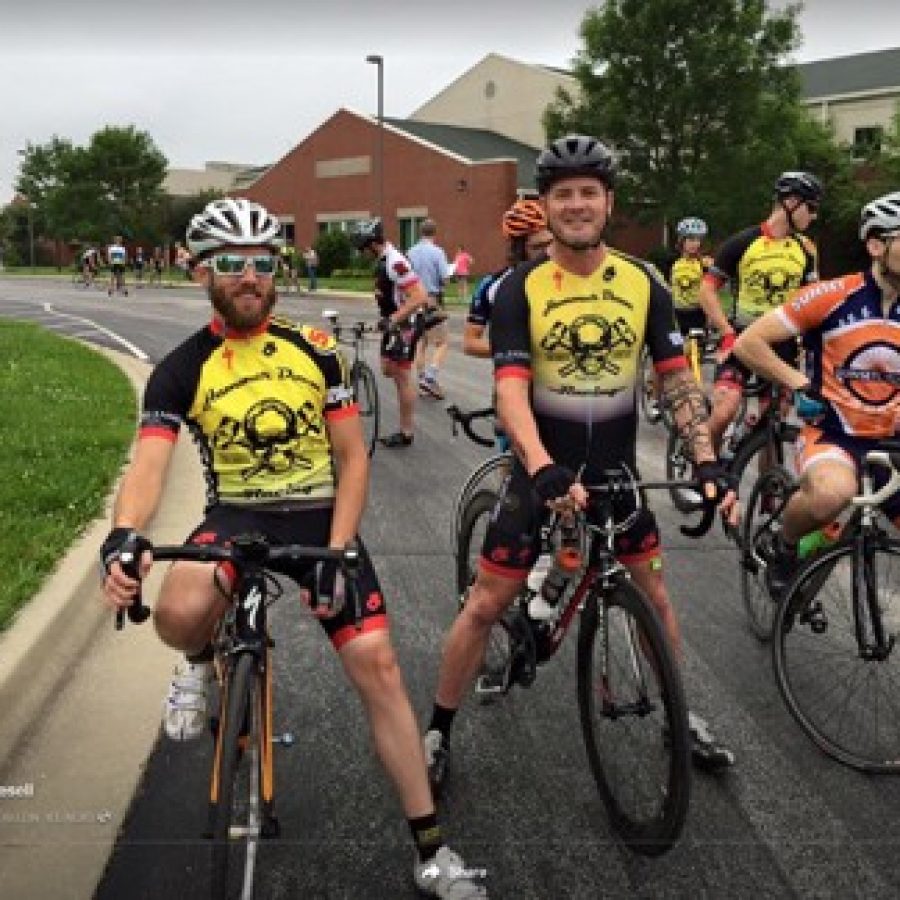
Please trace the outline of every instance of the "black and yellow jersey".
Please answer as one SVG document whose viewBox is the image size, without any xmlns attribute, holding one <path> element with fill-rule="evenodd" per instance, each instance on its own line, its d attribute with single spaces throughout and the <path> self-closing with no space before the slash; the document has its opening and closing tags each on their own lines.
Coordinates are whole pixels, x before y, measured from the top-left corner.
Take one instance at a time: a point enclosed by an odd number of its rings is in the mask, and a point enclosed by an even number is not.
<svg viewBox="0 0 900 900">
<path fill-rule="evenodd" d="M 217 319 L 187 339 L 156 366 L 146 385 L 140 429 L 141 439 L 159 437 L 174 441 L 183 422 L 199 447 L 207 481 L 207 504 L 260 504 L 284 501 L 317 501 L 334 496 L 335 474 L 326 421 L 357 413 L 344 362 L 332 336 L 320 330 L 294 325 L 284 320 L 271 319 L 251 333 L 230 334 Z"/>
<path fill-rule="evenodd" d="M 707 276 L 717 289 L 728 281 L 735 300 L 735 313 L 746 323 L 782 305 L 794 290 L 818 279 L 816 246 L 805 235 L 793 234 L 777 239 L 771 233 L 766 222 L 738 233 L 725 241 L 717 253 L 713 266 Z"/>
<path fill-rule="evenodd" d="M 555 460 L 575 468 L 590 460 L 632 460 L 636 435 L 636 392 L 640 379 L 640 362 L 643 346 L 648 346 L 658 372 L 685 366 L 682 337 L 675 323 L 670 294 L 661 276 L 650 265 L 609 249 L 600 266 L 588 277 L 576 276 L 545 256 L 511 270 L 499 288 L 491 320 L 491 342 L 496 380 L 511 377 L 530 379 L 532 406 L 543 445 Z"/>
<path fill-rule="evenodd" d="M 681 256 L 672 262 L 668 278 L 671 290 L 673 304 L 677 310 L 691 310 L 700 308 L 699 295 L 702 279 L 712 265 L 712 259 L 707 256 Z"/>
</svg>

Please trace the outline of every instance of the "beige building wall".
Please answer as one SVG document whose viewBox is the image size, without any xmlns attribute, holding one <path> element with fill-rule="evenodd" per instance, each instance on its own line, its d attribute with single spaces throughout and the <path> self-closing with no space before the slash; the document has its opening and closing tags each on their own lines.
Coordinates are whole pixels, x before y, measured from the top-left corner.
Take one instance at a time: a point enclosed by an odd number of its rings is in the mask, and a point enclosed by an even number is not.
<svg viewBox="0 0 900 900">
<path fill-rule="evenodd" d="M 172 196 L 188 196 L 207 190 L 219 190 L 224 193 L 232 188 L 238 175 L 251 167 L 246 164 L 214 162 L 206 162 L 204 169 L 170 168 L 163 183 L 163 191 Z"/>
<path fill-rule="evenodd" d="M 576 97 L 579 85 L 571 75 L 553 70 L 520 62 L 491 53 L 408 117 L 413 120 L 490 130 L 538 149 L 546 143 L 541 118 L 544 110 L 556 97 L 556 91 L 560 86 Z"/>
<path fill-rule="evenodd" d="M 853 145 L 856 129 L 865 128 L 880 127 L 886 132 L 890 129 L 892 120 L 898 109 L 900 102 L 900 87 L 876 94 L 848 95 L 807 100 L 807 105 L 817 112 L 822 121 L 829 121 L 834 125 L 836 139 L 840 142 Z"/>
</svg>

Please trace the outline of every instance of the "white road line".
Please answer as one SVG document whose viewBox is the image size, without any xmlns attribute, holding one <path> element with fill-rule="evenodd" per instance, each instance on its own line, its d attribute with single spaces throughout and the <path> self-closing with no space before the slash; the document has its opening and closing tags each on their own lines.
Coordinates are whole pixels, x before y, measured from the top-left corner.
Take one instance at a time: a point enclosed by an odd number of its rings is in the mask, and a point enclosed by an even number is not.
<svg viewBox="0 0 900 900">
<path fill-rule="evenodd" d="M 115 342 L 126 348 L 130 352 L 137 358 L 142 361 L 148 361 L 148 355 L 138 347 L 110 330 L 89 319 L 56 311 L 50 303 L 44 303 L 43 307 L 45 311 L 60 317 L 78 321 L 88 325 L 94 330 L 105 335 Z"/>
</svg>

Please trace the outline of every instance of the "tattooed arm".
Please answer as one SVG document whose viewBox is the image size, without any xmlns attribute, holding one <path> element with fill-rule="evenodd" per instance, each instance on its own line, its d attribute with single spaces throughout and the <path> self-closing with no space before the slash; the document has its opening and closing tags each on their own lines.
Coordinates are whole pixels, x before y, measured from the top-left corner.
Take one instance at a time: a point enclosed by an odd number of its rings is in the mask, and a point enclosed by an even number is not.
<svg viewBox="0 0 900 900">
<path fill-rule="evenodd" d="M 661 388 L 665 404 L 672 412 L 673 419 L 690 457 L 695 464 L 715 461 L 716 457 L 709 431 L 707 407 L 703 393 L 690 369 L 682 368 L 667 372 L 661 376 Z"/>
</svg>

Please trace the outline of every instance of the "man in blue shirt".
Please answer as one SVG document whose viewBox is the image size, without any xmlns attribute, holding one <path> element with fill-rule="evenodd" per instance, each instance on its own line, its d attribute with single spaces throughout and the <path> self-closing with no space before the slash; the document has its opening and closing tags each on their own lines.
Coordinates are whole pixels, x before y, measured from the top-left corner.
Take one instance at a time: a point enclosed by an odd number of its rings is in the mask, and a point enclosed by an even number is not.
<svg viewBox="0 0 900 900">
<path fill-rule="evenodd" d="M 444 284 L 454 271 L 448 262 L 445 251 L 435 243 L 436 227 L 434 220 L 425 219 L 420 226 L 420 240 L 409 250 L 408 258 L 428 295 L 430 306 L 440 309 L 444 307 Z M 416 361 L 416 367 L 419 374 L 419 392 L 421 396 L 439 400 L 444 398 L 444 394 L 438 382 L 438 372 L 449 348 L 446 318 L 443 319 L 426 330 L 419 345 Z M 427 361 L 430 352 L 431 362 Z"/>
</svg>

